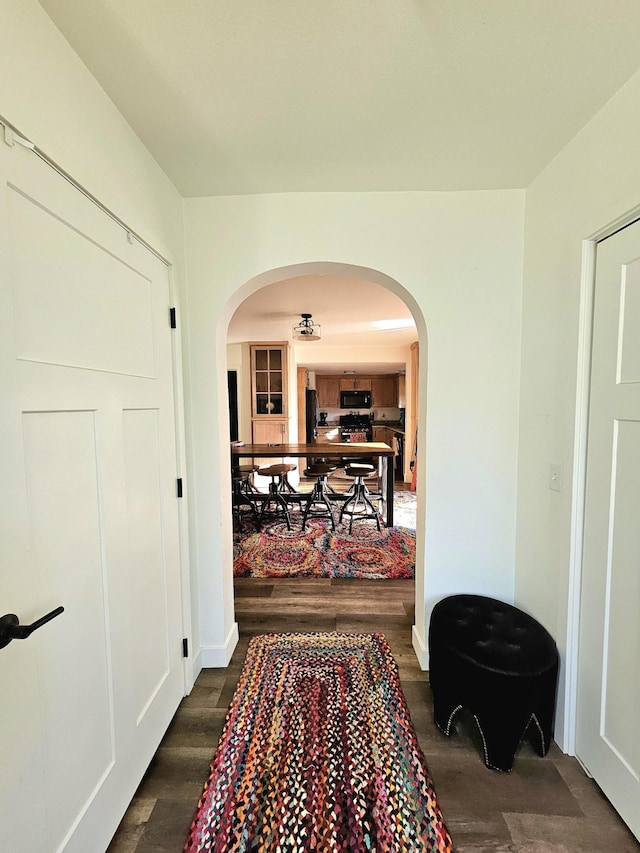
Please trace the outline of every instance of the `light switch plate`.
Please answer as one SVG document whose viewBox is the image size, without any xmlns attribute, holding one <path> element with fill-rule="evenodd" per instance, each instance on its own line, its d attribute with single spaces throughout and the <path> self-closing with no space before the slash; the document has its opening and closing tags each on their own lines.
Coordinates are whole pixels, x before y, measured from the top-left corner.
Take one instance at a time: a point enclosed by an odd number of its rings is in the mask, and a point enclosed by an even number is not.
<svg viewBox="0 0 640 853">
<path fill-rule="evenodd" d="M 549 471 L 549 489 L 559 492 L 562 492 L 562 466 L 557 463 L 551 463 Z"/>
</svg>

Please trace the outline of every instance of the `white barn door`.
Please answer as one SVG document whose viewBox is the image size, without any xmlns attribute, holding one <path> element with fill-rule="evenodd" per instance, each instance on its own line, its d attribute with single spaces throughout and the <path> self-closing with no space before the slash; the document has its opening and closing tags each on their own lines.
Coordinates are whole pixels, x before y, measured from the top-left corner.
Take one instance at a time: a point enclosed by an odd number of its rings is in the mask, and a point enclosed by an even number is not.
<svg viewBox="0 0 640 853">
<path fill-rule="evenodd" d="M 2 542 L 0 582 L 0 614 L 13 613 L 26 625 L 62 604 L 64 612 L 23 640 L 16 639 L 0 650 L 1 715 L 0 846 L 11 853 L 98 852 L 105 849 L 183 694 L 181 593 L 168 277 L 166 267 L 57 173 L 27 149 L 0 144 L 0 369 L 1 373 L 0 444 Z"/>
<path fill-rule="evenodd" d="M 640 838 L 640 740 L 637 727 L 640 720 L 640 261 L 640 223 L 635 223 L 600 243 L 597 249 L 586 493 L 582 599 L 581 609 L 576 753 L 636 836 Z"/>
</svg>

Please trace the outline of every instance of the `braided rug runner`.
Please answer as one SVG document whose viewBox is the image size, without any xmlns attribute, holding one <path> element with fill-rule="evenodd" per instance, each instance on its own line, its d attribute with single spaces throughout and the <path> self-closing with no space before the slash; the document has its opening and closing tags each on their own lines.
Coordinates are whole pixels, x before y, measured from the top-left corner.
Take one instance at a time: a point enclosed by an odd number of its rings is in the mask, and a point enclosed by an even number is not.
<svg viewBox="0 0 640 853">
<path fill-rule="evenodd" d="M 294 633 L 263 635 L 250 640 L 247 656 L 184 850 L 224 853 L 297 853 L 345 851 L 352 853 L 411 853 L 453 850 L 412 724 L 394 660 L 383 634 Z"/>
</svg>

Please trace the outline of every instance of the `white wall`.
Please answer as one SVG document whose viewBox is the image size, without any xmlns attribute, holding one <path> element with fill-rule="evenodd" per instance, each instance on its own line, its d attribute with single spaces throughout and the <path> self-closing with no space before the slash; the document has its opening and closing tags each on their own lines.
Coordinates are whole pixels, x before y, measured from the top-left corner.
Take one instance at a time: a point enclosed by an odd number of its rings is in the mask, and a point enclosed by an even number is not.
<svg viewBox="0 0 640 853">
<path fill-rule="evenodd" d="M 428 464 L 419 466 L 418 549 L 419 594 L 415 641 L 423 660 L 430 604 L 449 591 L 478 591 L 513 600 L 515 548 L 515 514 L 524 193 L 519 191 L 456 193 L 287 194 L 185 200 L 186 251 L 188 256 L 194 468 L 198 566 L 204 646 L 217 650 L 233 636 L 232 576 L 227 429 L 224 353 L 228 321 L 239 303 L 258 287 L 310 271 L 316 261 L 363 267 L 362 278 L 388 285 L 404 299 L 416 317 L 421 345 L 421 456 Z M 426 543 L 422 535 L 425 528 L 425 472 L 428 484 L 428 514 Z M 345 268 L 344 274 L 358 275 L 358 269 Z"/>
<path fill-rule="evenodd" d="M 0 29 L 0 114 L 19 128 L 67 171 L 174 263 L 182 261 L 181 199 L 174 187 L 82 62 L 35 0 L 2 0 Z"/>
<path fill-rule="evenodd" d="M 576 601 L 574 579 L 571 573 L 571 522 L 576 489 L 573 483 L 576 424 L 576 399 L 582 270 L 582 243 L 640 205 L 640 159 L 637 148 L 640 137 L 640 73 L 635 75 L 534 181 L 527 191 L 523 309 L 523 334 L 518 491 L 516 601 L 543 622 L 557 640 L 565 664 L 570 624 L 567 616 Z M 565 676 L 573 677 L 563 666 L 556 737 L 562 745 L 569 747 L 570 714 L 565 715 Z M 561 494 L 548 488 L 549 463 L 562 464 L 564 487 Z"/>
</svg>

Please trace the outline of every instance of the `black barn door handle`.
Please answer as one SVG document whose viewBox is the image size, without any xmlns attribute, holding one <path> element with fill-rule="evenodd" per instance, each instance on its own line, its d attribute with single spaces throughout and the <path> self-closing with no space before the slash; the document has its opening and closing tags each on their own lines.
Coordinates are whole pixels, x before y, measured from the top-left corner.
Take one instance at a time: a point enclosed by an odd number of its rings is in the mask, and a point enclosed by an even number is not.
<svg viewBox="0 0 640 853">
<path fill-rule="evenodd" d="M 13 614 L 6 614 L 0 618 L 0 649 L 9 644 L 13 639 L 26 639 L 37 629 L 59 615 L 64 611 L 64 607 L 60 606 L 40 618 L 30 625 L 20 625 L 17 615 Z"/>
</svg>

